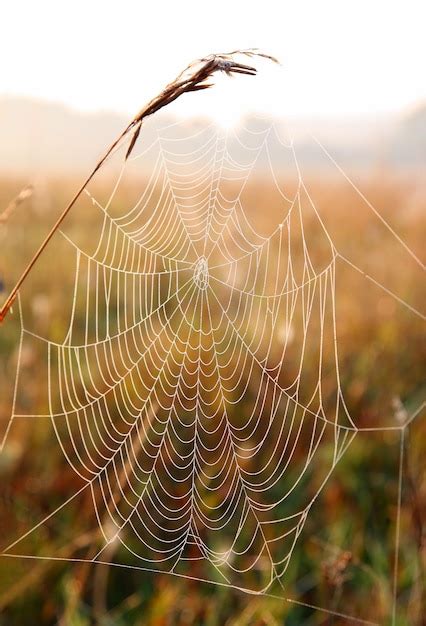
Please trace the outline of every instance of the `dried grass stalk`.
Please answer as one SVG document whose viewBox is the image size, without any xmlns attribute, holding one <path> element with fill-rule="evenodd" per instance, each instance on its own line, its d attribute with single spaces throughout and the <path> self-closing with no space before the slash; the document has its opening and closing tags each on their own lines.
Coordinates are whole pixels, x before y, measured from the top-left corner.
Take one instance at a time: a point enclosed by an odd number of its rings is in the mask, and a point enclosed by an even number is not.
<svg viewBox="0 0 426 626">
<path fill-rule="evenodd" d="M 182 94 L 207 89 L 213 86 L 211 80 L 215 73 L 223 72 L 229 75 L 237 74 L 256 75 L 257 71 L 254 66 L 243 63 L 237 62 L 234 57 L 240 54 L 249 58 L 261 57 L 277 63 L 276 59 L 255 49 L 245 49 L 222 54 L 213 54 L 192 63 L 173 81 L 164 88 L 159 95 L 153 98 L 133 119 L 108 149 L 64 210 L 25 269 L 21 276 L 0 310 L 0 323 L 2 322 L 13 303 L 20 287 L 50 240 L 89 182 L 119 144 L 133 132 L 125 158 L 129 157 L 135 145 L 140 133 L 143 121 L 180 97 Z"/>
<path fill-rule="evenodd" d="M 126 154 L 126 160 L 131 153 L 139 135 L 143 120 L 152 115 L 178 98 L 185 93 L 207 89 L 213 86 L 213 82 L 209 82 L 215 73 L 221 71 L 229 75 L 237 74 L 256 75 L 257 69 L 252 66 L 234 61 L 234 55 L 243 55 L 249 57 L 262 57 L 277 63 L 277 59 L 269 55 L 264 54 L 255 49 L 246 50 L 236 50 L 232 52 L 223 54 L 213 54 L 192 63 L 173 81 L 166 86 L 161 93 L 150 101 L 135 117 L 125 130 L 122 137 L 135 128 L 133 136 Z"/>
<path fill-rule="evenodd" d="M 26 200 L 30 198 L 33 194 L 34 189 L 32 185 L 26 185 L 19 193 L 8 205 L 3 211 L 0 215 L 0 225 L 6 223 L 16 208 Z"/>
</svg>

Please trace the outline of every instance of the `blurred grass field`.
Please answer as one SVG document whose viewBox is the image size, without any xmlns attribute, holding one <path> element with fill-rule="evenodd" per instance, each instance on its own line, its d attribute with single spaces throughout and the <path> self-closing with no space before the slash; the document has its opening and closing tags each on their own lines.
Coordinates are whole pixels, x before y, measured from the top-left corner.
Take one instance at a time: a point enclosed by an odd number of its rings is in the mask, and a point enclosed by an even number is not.
<svg viewBox="0 0 426 626">
<path fill-rule="evenodd" d="M 183 625 L 230 626 L 342 626 L 352 622 L 338 613 L 389 626 L 420 626 L 426 624 L 425 583 L 426 549 L 424 523 L 426 511 L 426 480 L 424 470 L 426 431 L 424 416 L 419 415 L 405 432 L 404 455 L 396 622 L 392 622 L 396 525 L 397 521 L 400 432 L 359 433 L 314 505 L 295 550 L 280 593 L 290 601 L 269 597 L 247 595 L 238 590 L 166 575 L 95 564 L 0 558 L 0 625 L 11 626 L 38 624 L 69 626 Z M 337 320 L 341 384 L 350 414 L 355 417 L 357 427 L 400 425 L 425 399 L 424 369 L 426 353 L 422 320 L 343 263 L 337 267 Z M 306 181 L 318 210 L 339 250 L 375 279 L 416 309 L 425 308 L 421 273 L 357 194 L 342 179 L 312 177 Z M 63 502 L 72 492 L 74 475 L 43 421 L 36 428 L 23 423 L 13 432 L 0 459 L 0 536 L 3 545 L 31 520 L 40 520 L 53 505 Z M 75 190 L 78 180 L 58 179 L 36 182 L 34 196 L 20 207 L 0 229 L 0 281 L 5 297 L 58 214 Z M 363 193 L 419 257 L 423 251 L 426 232 L 426 187 L 417 180 L 383 171 L 362 180 Z M 53 244 L 23 293 L 35 324 L 41 331 L 51 326 L 67 299 L 74 279 L 66 256 L 61 256 Z M 86 527 L 85 511 L 75 508 L 46 527 L 43 535 L 45 552 L 67 558 L 83 558 L 88 548 L 99 540 L 94 530 Z M 0 329 L 0 436 L 4 431 L 9 418 L 19 337 L 19 321 L 15 309 Z M 266 233 L 277 220 L 275 202 L 269 194 L 268 184 L 259 177 L 249 185 L 245 207 L 263 221 Z M 31 373 L 21 404 L 40 404 L 41 368 L 37 368 L 37 353 L 25 354 Z M 88 234 L 94 226 L 89 206 L 70 215 L 66 227 Z M 8 178 L 0 180 L 0 211 L 28 181 Z M 125 190 L 115 199 L 118 204 L 129 205 Z M 324 384 L 330 398 L 333 393 L 332 379 Z M 110 554 L 125 563 L 126 555 Z M 308 606 L 329 608 L 331 614 Z M 323 449 L 324 462 L 331 451 Z"/>
</svg>

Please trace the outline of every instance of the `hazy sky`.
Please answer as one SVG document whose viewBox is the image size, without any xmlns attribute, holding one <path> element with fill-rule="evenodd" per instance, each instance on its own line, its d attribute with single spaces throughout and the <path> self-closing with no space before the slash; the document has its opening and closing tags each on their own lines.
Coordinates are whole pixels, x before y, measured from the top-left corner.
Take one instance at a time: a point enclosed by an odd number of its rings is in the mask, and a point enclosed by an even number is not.
<svg viewBox="0 0 426 626">
<path fill-rule="evenodd" d="M 29 95 L 63 102 L 82 109 L 106 109 L 134 113 L 191 60 L 210 52 L 255 46 L 278 56 L 283 64 L 278 70 L 261 64 L 261 79 L 244 78 L 220 82 L 220 88 L 209 94 L 195 94 L 185 99 L 178 107 L 180 112 L 207 111 L 225 122 L 246 109 L 285 114 L 320 115 L 392 111 L 411 106 L 426 96 L 425 64 L 426 54 L 426 0 L 266 0 L 187 1 L 141 0 L 0 0 L 1 14 L 0 50 L 0 93 Z"/>
</svg>

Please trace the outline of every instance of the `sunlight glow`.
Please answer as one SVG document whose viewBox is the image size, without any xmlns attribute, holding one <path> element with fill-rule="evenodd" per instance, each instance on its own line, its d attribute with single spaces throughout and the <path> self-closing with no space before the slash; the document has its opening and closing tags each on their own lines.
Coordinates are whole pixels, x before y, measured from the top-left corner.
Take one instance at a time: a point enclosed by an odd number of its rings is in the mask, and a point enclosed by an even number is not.
<svg viewBox="0 0 426 626">
<path fill-rule="evenodd" d="M 284 76 L 280 91 L 271 73 L 268 90 L 258 84 L 250 93 L 250 107 L 270 114 L 284 114 L 325 115 L 393 111 L 409 106 L 426 97 L 426 82 L 421 80 L 426 49 L 423 33 L 426 9 L 422 0 L 397 0 L 391 3 L 380 0 L 373 3 L 363 0 L 342 3 L 337 0 L 286 2 L 262 1 L 255 11 L 240 0 L 231 3 L 217 0 L 205 24 L 195 0 L 178 3 L 159 2 L 149 5 L 131 0 L 123 0 L 121 4 L 78 0 L 69 5 L 51 0 L 15 0 L 2 11 L 2 37 L 0 41 L 0 53 L 3 60 L 0 94 L 17 94 L 58 101 L 85 110 L 113 110 L 132 114 L 193 59 L 204 54 L 256 46 L 277 56 L 283 64 Z M 226 127 L 233 123 L 235 115 L 233 107 L 249 106 L 242 98 L 215 104 L 214 116 Z M 202 97 L 184 99 L 188 114 L 195 107 L 202 111 Z"/>
</svg>

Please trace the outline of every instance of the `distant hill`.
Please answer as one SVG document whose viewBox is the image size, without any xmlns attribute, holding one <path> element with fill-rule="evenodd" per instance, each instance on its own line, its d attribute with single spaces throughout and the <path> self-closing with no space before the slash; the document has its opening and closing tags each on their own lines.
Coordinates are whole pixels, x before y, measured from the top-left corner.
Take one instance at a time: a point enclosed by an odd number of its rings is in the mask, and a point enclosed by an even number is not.
<svg viewBox="0 0 426 626">
<path fill-rule="evenodd" d="M 28 175 L 83 172 L 89 169 L 128 122 L 125 116 L 107 112 L 85 113 L 68 108 L 62 104 L 33 100 L 21 97 L 0 97 L 0 172 L 11 173 L 24 173 Z M 324 156 L 312 140 L 311 133 L 317 136 L 330 150 L 342 166 L 362 168 L 367 168 L 376 163 L 385 163 L 400 168 L 421 167 L 426 165 L 426 103 L 407 116 L 390 116 L 378 119 L 372 116 L 334 119 L 291 119 L 287 124 L 291 129 L 299 159 L 306 167 L 319 168 L 324 164 Z M 163 113 L 158 117 L 158 124 L 173 123 L 174 119 Z M 146 139 L 155 132 L 155 124 L 150 123 L 143 131 Z M 278 150 L 273 158 L 281 159 Z M 265 165 L 260 158 L 258 166 Z"/>
<path fill-rule="evenodd" d="M 0 98 L 0 170 L 7 171 L 41 172 L 39 171 L 60 172 L 67 170 L 85 169 L 93 164 L 108 141 L 112 141 L 124 124 L 124 120 L 119 115 L 107 113 L 81 113 L 59 104 L 22 98 L 8 98 Z"/>
<path fill-rule="evenodd" d="M 389 138 L 386 153 L 387 159 L 391 164 L 402 167 L 409 165 L 425 166 L 426 162 L 426 103 L 424 103 L 409 114 L 399 120 L 399 122 L 392 131 Z"/>
</svg>

